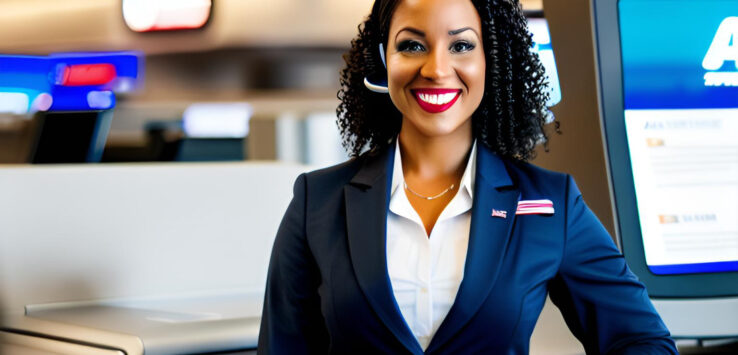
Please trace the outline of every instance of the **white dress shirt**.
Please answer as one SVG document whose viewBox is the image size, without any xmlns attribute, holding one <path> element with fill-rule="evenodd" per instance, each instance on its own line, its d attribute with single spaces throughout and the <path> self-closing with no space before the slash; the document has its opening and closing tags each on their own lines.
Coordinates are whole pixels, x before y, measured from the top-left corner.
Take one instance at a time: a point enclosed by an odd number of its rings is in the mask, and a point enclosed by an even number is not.
<svg viewBox="0 0 738 355">
<path fill-rule="evenodd" d="M 474 180 L 474 174 L 476 167 L 476 141 L 474 144 L 458 189 L 451 190 L 457 193 L 441 213 L 429 236 L 420 217 L 410 203 L 404 190 L 404 178 L 399 143 L 396 144 L 387 227 L 387 259 L 388 271 L 394 296 L 404 319 L 421 346 L 425 350 L 453 304 L 463 276 L 469 238 Z"/>
</svg>

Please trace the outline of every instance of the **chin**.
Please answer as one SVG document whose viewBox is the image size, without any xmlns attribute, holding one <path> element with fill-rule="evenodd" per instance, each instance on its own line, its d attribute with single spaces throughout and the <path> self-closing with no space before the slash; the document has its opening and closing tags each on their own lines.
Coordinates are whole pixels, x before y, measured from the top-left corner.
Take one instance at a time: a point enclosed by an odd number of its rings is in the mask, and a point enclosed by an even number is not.
<svg viewBox="0 0 738 355">
<path fill-rule="evenodd" d="M 458 132 L 465 127 L 466 120 L 459 119 L 451 115 L 435 114 L 430 114 L 423 112 L 421 115 L 415 115 L 416 119 L 410 119 L 408 123 L 412 125 L 423 135 L 429 137 L 438 137 L 449 136 Z"/>
</svg>

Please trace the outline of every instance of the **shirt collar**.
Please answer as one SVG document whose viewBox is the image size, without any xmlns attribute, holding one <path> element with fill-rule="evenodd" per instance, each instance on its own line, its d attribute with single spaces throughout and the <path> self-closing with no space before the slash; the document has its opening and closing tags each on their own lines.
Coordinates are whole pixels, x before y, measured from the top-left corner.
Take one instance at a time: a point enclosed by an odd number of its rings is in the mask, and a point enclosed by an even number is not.
<svg viewBox="0 0 738 355">
<path fill-rule="evenodd" d="M 473 143 L 471 152 L 468 159 L 460 184 L 460 189 L 465 189 L 469 195 L 469 196 L 473 198 L 474 185 L 475 181 L 476 161 L 476 139 Z M 398 188 L 404 184 L 404 175 L 402 165 L 399 143 L 399 138 L 397 138 L 395 146 L 395 153 L 390 196 L 394 196 Z"/>
</svg>

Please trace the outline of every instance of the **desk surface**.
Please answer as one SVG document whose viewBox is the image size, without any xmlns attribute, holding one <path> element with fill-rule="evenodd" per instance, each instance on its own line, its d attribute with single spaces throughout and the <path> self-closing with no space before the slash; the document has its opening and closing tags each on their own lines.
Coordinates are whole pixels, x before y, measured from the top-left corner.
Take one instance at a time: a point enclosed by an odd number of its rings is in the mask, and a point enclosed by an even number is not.
<svg viewBox="0 0 738 355">
<path fill-rule="evenodd" d="M 566 326 L 559 311 L 549 300 L 545 305 L 531 339 L 530 348 L 530 354 L 561 355 L 573 355 L 584 354 L 583 346 L 575 339 Z M 682 344 L 679 348 L 681 354 L 694 355 L 719 354 L 738 354 L 738 342 L 727 344 L 717 344 L 713 342 L 713 346 L 701 347 L 696 344 Z M 12 347 L 4 344 L 0 336 L 0 353 L 6 354 L 31 354 L 27 352 L 18 351 L 19 343 Z M 207 353 L 213 355 L 239 355 L 256 354 L 256 350 L 241 350 L 239 351 L 232 351 Z M 258 331 L 258 325 L 245 331 L 253 339 L 251 344 L 255 344 L 255 338 Z M 168 302 L 169 310 L 180 310 L 176 302 Z M 247 313 L 252 316 L 256 313 L 256 309 L 250 309 Z M 206 309 L 203 305 L 208 304 L 200 302 L 198 309 Z M 158 305 L 151 303 L 152 308 L 162 308 Z M 242 339 L 244 333 L 235 336 Z M 77 318 L 84 316 L 78 315 Z M 214 311 L 216 309 L 208 309 Z M 244 313 L 242 309 L 240 313 Z"/>
</svg>

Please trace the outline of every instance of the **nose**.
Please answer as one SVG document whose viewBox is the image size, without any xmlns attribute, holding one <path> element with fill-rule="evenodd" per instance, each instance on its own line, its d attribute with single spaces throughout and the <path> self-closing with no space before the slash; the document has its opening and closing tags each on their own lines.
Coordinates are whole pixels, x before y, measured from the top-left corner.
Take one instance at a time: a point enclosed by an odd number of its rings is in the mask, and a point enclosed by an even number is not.
<svg viewBox="0 0 738 355">
<path fill-rule="evenodd" d="M 446 51 L 437 49 L 430 52 L 421 68 L 420 73 L 422 77 L 432 81 L 436 81 L 449 75 L 452 71 L 449 55 Z"/>
</svg>

